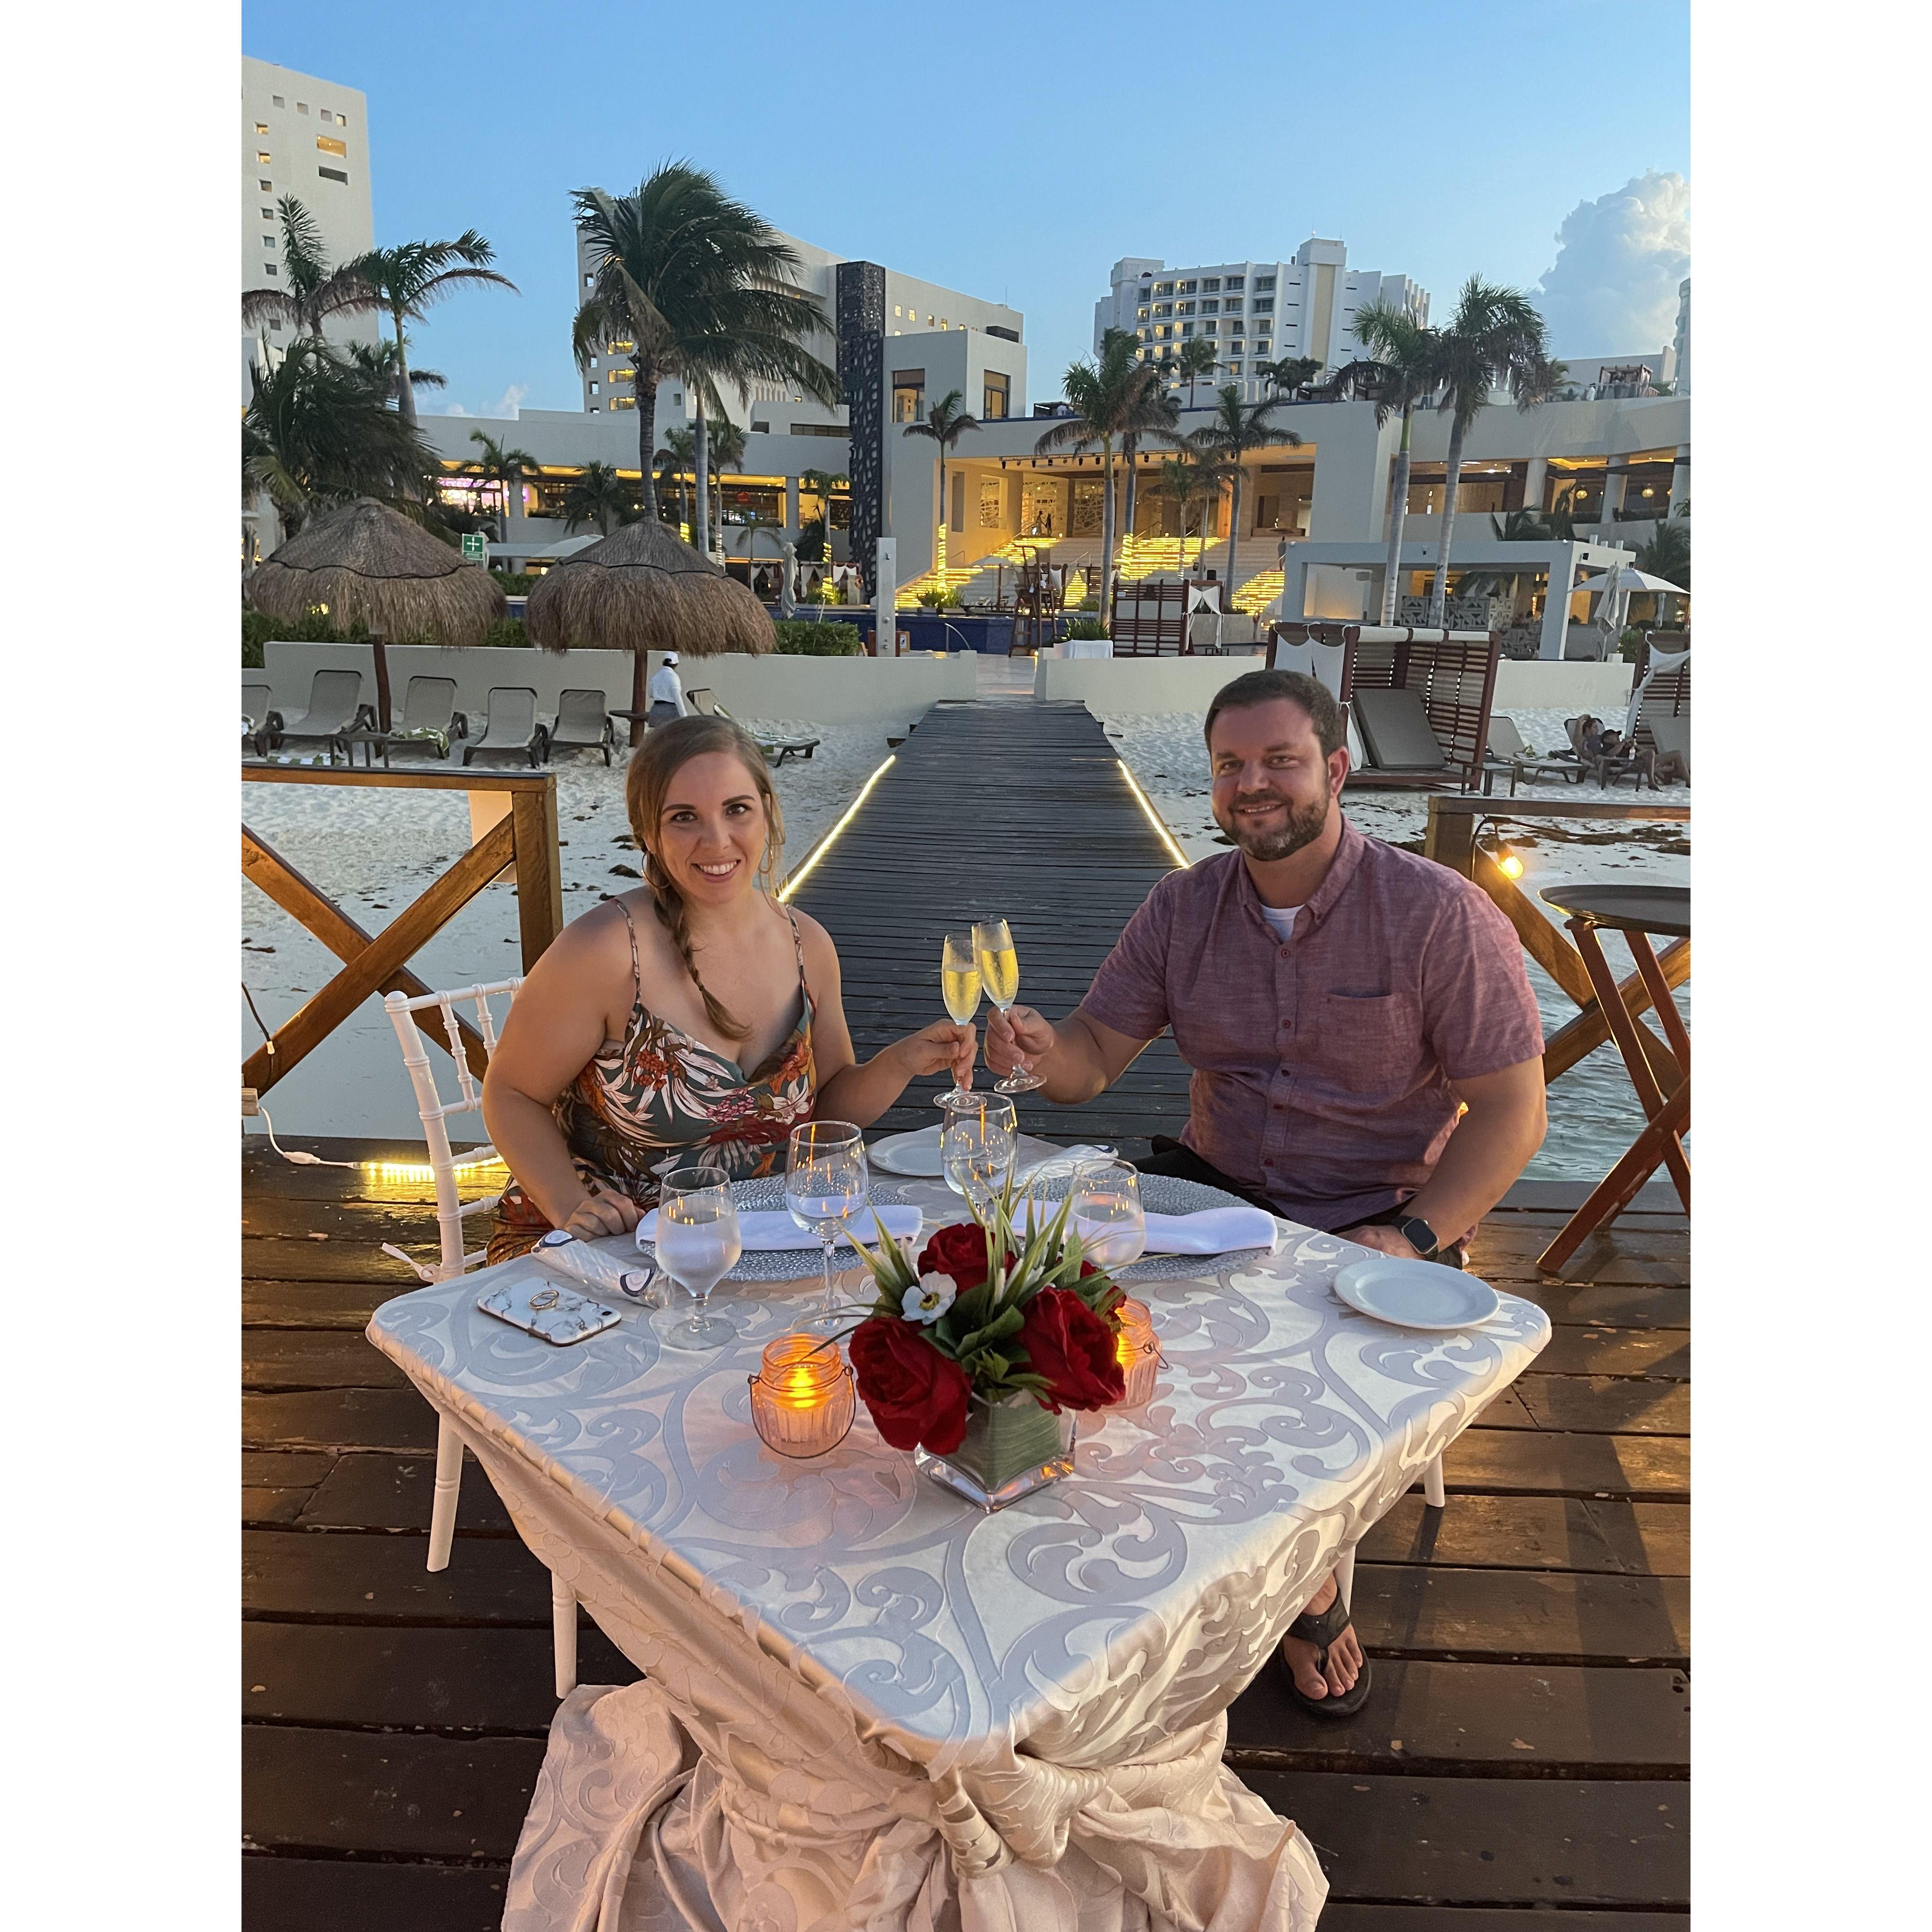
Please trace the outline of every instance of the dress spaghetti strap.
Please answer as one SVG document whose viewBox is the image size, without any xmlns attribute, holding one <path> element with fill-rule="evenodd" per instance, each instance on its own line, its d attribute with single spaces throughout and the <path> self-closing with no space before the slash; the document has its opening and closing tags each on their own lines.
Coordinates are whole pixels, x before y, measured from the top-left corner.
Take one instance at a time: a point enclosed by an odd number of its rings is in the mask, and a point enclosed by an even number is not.
<svg viewBox="0 0 1932 1932">
<path fill-rule="evenodd" d="M 620 897 L 615 900 L 626 920 L 629 940 L 633 969 L 634 988 L 632 1018 L 644 1007 L 640 960 L 636 932 L 630 909 Z"/>
</svg>

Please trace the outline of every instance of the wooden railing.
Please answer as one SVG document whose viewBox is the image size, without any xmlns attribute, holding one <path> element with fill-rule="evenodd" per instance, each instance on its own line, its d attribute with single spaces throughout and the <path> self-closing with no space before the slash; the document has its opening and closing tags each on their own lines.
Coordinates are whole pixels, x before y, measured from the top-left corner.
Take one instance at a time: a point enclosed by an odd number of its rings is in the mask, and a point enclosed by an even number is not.
<svg viewBox="0 0 1932 1932">
<path fill-rule="evenodd" d="M 1475 882 L 1508 917 L 1525 950 L 1578 1006 L 1579 1012 L 1546 1041 L 1544 1061 L 1546 1085 L 1610 1038 L 1609 1026 L 1592 988 L 1582 957 L 1562 932 L 1477 844 L 1478 830 L 1485 820 L 1646 820 L 1688 822 L 1689 806 L 1608 801 L 1502 800 L 1438 794 L 1430 798 L 1424 854 Z M 1633 973 L 1618 988 L 1661 1090 L 1666 1096 L 1682 1082 L 1682 1072 L 1669 1046 L 1636 1017 L 1652 1009 L 1653 998 L 1640 974 Z M 1690 940 L 1676 940 L 1658 956 L 1665 985 L 1673 990 L 1690 976 Z"/>
<path fill-rule="evenodd" d="M 510 794 L 510 811 L 378 934 L 371 934 L 244 824 L 242 833 L 243 874 L 291 914 L 346 964 L 242 1064 L 242 1085 L 262 1094 L 286 1075 L 370 995 L 398 990 L 413 997 L 433 990 L 408 968 L 406 962 L 478 892 L 514 865 L 524 971 L 526 974 L 562 928 L 562 916 L 555 776 L 552 772 L 360 770 L 244 763 L 244 782 L 379 787 Z M 459 1028 L 468 1064 L 479 1078 L 488 1064 L 481 1037 L 466 1023 Z M 442 1042 L 427 1030 L 423 1036 L 446 1052 Z"/>
</svg>

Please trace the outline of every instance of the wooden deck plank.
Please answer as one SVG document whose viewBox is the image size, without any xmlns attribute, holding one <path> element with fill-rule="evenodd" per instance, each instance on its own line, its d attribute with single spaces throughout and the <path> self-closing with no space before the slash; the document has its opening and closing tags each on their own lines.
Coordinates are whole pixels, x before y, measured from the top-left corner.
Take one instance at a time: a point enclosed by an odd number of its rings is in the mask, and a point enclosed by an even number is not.
<svg viewBox="0 0 1932 1932">
<path fill-rule="evenodd" d="M 244 1615 L 355 1623 L 523 1624 L 549 1628 L 551 1581 L 548 1570 L 518 1538 L 458 1535 L 448 1568 L 433 1574 L 424 1568 L 427 1538 L 251 1528 L 243 1532 L 242 1599 Z"/>
<path fill-rule="evenodd" d="M 505 1900 L 506 1870 L 501 1864 L 437 1864 L 244 1854 L 242 1881 L 242 1922 L 248 1932 L 500 1932 Z"/>
</svg>

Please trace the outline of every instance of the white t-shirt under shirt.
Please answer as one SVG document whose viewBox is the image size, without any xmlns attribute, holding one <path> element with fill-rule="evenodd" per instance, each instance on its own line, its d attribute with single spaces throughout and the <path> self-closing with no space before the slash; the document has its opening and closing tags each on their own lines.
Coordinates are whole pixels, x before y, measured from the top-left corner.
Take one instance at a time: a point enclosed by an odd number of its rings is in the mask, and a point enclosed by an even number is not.
<svg viewBox="0 0 1932 1932">
<path fill-rule="evenodd" d="M 1260 908 L 1264 919 L 1282 942 L 1285 944 L 1290 940 L 1295 921 L 1301 908 L 1298 906 L 1283 908 L 1277 908 L 1262 904 Z"/>
</svg>

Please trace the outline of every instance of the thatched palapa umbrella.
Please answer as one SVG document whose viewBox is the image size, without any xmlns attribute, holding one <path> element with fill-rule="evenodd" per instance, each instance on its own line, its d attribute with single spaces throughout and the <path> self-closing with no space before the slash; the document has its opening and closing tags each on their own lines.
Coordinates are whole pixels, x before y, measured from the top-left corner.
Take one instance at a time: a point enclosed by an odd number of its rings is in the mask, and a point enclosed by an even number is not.
<svg viewBox="0 0 1932 1932">
<path fill-rule="evenodd" d="M 532 641 L 543 649 L 560 652 L 573 646 L 630 651 L 634 658 L 631 743 L 640 742 L 646 703 L 646 653 L 666 650 L 697 656 L 728 653 L 768 654 L 776 642 L 771 621 L 754 594 L 652 518 L 629 524 L 552 567 L 530 591 L 525 620 Z"/>
<path fill-rule="evenodd" d="M 448 646 L 481 646 L 490 623 L 506 613 L 505 594 L 485 569 L 470 563 L 404 514 L 371 497 L 362 497 L 315 518 L 258 567 L 246 584 L 244 594 L 255 608 L 292 621 L 322 605 L 338 628 L 361 620 L 371 634 L 380 728 L 391 728 L 391 700 L 384 640 L 426 640 Z"/>
</svg>

